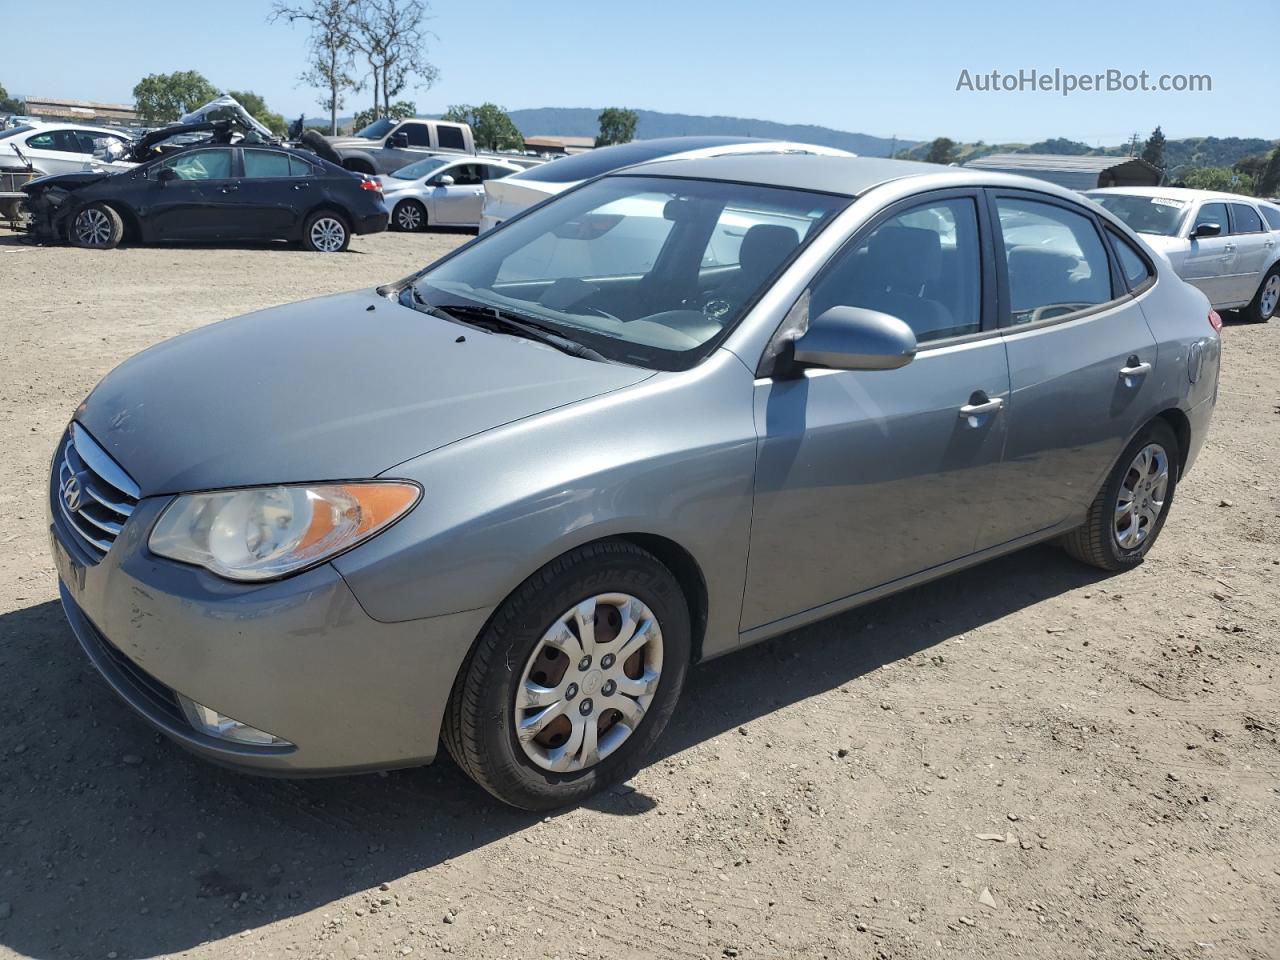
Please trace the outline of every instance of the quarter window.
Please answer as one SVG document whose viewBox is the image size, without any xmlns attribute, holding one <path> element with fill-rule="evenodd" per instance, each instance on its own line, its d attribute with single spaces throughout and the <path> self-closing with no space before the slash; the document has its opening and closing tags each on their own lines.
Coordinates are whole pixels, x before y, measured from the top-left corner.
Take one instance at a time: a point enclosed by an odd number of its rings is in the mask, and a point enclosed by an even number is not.
<svg viewBox="0 0 1280 960">
<path fill-rule="evenodd" d="M 1280 208 L 1262 205 L 1260 209 L 1267 222 L 1270 229 L 1274 231 L 1280 231 Z"/>
<path fill-rule="evenodd" d="M 1153 275 L 1146 261 L 1126 238 L 1112 230 L 1108 229 L 1108 233 L 1124 276 L 1130 290 L 1138 288 Z"/>
<path fill-rule="evenodd" d="M 461 126 L 440 124 L 436 128 L 438 143 L 439 147 L 444 148 L 461 150 L 465 149 L 465 141 Z"/>
<path fill-rule="evenodd" d="M 1000 197 L 996 199 L 1008 276 L 1010 308 L 1008 318 L 1002 318 L 1002 325 L 1017 325 L 1064 316 L 1113 299 L 1109 262 L 1105 249 L 1092 220 L 1085 215 L 1053 204 L 1011 197 Z"/>
<path fill-rule="evenodd" d="M 1232 203 L 1231 208 L 1233 223 L 1232 233 L 1237 234 L 1243 234 L 1263 232 L 1264 228 L 1260 217 L 1253 207 L 1239 203 Z"/>
<path fill-rule="evenodd" d="M 811 289 L 809 315 L 814 318 L 834 306 L 862 307 L 890 314 L 909 324 L 920 342 L 978 332 L 981 327 L 981 284 L 980 251 L 976 206 L 972 198 L 958 198 L 920 205 L 889 219 L 840 253 Z"/>
</svg>

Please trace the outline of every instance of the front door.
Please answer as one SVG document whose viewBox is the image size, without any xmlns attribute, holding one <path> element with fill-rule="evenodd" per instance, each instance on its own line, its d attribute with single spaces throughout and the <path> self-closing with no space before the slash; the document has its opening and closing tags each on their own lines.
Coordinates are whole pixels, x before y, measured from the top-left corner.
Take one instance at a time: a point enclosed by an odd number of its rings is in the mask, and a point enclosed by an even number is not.
<svg viewBox="0 0 1280 960">
<path fill-rule="evenodd" d="M 1183 279 L 1198 287 L 1215 306 L 1230 303 L 1237 299 L 1234 295 L 1235 285 L 1232 276 L 1235 270 L 1237 244 L 1231 236 L 1227 204 L 1222 202 L 1202 203 L 1190 229 L 1190 249 L 1185 259 L 1182 273 Z M 1222 230 L 1218 236 L 1196 238 L 1194 234 L 1197 227 L 1209 223 L 1218 224 Z"/>
<path fill-rule="evenodd" d="M 212 147 L 182 152 L 149 169 L 146 205 L 143 215 L 150 228 L 148 235 L 155 239 L 168 240 L 208 239 L 225 236 L 229 220 L 235 216 L 233 210 L 239 185 L 233 166 L 233 147 Z M 161 179 L 161 169 L 172 169 L 173 179 Z"/>
<path fill-rule="evenodd" d="M 453 184 L 434 186 L 432 201 L 437 223 L 452 225 L 478 225 L 484 196 L 483 182 L 485 167 L 476 163 L 463 163 L 447 168 L 442 175 L 453 178 Z"/>
<path fill-rule="evenodd" d="M 1001 232 L 1008 307 L 1002 316 L 1011 385 L 1000 508 L 987 515 L 979 545 L 991 546 L 1055 526 L 1086 509 L 1150 405 L 1148 398 L 1155 386 L 1156 342 L 1145 320 L 1140 300 L 1130 295 L 1122 277 L 1115 271 L 1092 213 L 1068 201 L 1039 194 L 1001 191 L 993 199 Z M 1135 288 L 1142 286 L 1146 277 L 1136 277 Z"/>
<path fill-rule="evenodd" d="M 865 307 L 898 316 L 915 330 L 920 350 L 912 363 L 893 371 L 807 370 L 801 377 L 756 380 L 755 407 L 759 439 L 755 496 L 742 629 L 749 630 L 971 554 L 982 523 L 1002 494 L 996 485 L 1004 443 L 1009 379 L 1004 342 L 994 328 L 994 288 L 985 213 L 977 191 L 948 191 L 897 204 L 838 252 L 797 307 L 815 316 L 836 305 Z"/>
</svg>

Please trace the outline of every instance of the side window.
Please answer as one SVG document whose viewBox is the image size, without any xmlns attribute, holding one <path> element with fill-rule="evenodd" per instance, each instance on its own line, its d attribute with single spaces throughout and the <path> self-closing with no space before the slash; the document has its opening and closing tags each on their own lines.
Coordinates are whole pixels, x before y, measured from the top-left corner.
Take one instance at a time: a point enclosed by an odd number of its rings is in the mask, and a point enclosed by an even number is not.
<svg viewBox="0 0 1280 960">
<path fill-rule="evenodd" d="M 291 176 L 291 158 L 286 154 L 264 150 L 246 149 L 243 154 L 245 173 L 245 178 L 283 178 Z"/>
<path fill-rule="evenodd" d="M 1274 231 L 1280 231 L 1280 208 L 1268 206 L 1260 206 L 1260 209 L 1270 229 Z"/>
<path fill-rule="evenodd" d="M 459 164 L 446 171 L 448 175 L 454 178 L 455 185 L 464 186 L 476 186 L 481 184 L 480 167 L 475 164 Z"/>
<path fill-rule="evenodd" d="M 226 179 L 231 177 L 231 150 L 199 150 L 183 153 L 165 162 L 163 166 L 173 169 L 179 179 L 193 181 Z"/>
<path fill-rule="evenodd" d="M 1233 223 L 1232 233 L 1239 234 L 1259 233 L 1264 231 L 1261 219 L 1253 207 L 1242 203 L 1232 203 L 1231 208 Z"/>
<path fill-rule="evenodd" d="M 1220 225 L 1222 236 L 1229 232 L 1229 224 L 1226 204 L 1220 202 L 1202 203 L 1192 228 L 1192 234 L 1200 225 L 1210 223 Z"/>
<path fill-rule="evenodd" d="M 455 125 L 438 124 L 436 130 L 439 147 L 460 150 L 465 149 L 465 141 L 462 128 Z"/>
<path fill-rule="evenodd" d="M 510 175 L 513 171 L 504 167 L 494 166 L 484 166 L 484 179 L 500 179 Z"/>
<path fill-rule="evenodd" d="M 407 136 L 408 144 L 413 147 L 430 147 L 429 129 L 427 125 L 422 123 L 406 123 L 401 126 L 397 132 L 404 132 Z"/>
<path fill-rule="evenodd" d="M 308 176 L 312 176 L 314 171 L 311 165 L 306 161 L 294 156 L 289 156 L 289 162 L 290 176 L 299 177 Z"/>
<path fill-rule="evenodd" d="M 55 145 L 55 132 L 42 132 L 29 137 L 25 141 L 26 146 L 33 149 L 50 150 L 63 149 Z"/>
<path fill-rule="evenodd" d="M 978 332 L 981 327 L 981 262 L 977 212 L 973 198 L 958 198 L 923 204 L 891 218 L 839 253 L 810 290 L 809 316 L 815 317 L 833 306 L 855 306 L 879 311 L 898 317 L 911 326 L 919 342 Z"/>
<path fill-rule="evenodd" d="M 1107 232 L 1120 264 L 1122 273 L 1130 290 L 1138 288 L 1151 277 L 1152 273 L 1145 260 L 1137 251 L 1127 239 L 1109 228 Z"/>
<path fill-rule="evenodd" d="M 1008 274 L 1010 306 L 1009 317 L 1001 322 L 1017 325 L 1063 316 L 1113 299 L 1109 262 L 1105 249 L 1092 220 L 1085 215 L 1050 203 L 1011 197 L 997 197 L 996 204 L 1000 222 Z"/>
</svg>

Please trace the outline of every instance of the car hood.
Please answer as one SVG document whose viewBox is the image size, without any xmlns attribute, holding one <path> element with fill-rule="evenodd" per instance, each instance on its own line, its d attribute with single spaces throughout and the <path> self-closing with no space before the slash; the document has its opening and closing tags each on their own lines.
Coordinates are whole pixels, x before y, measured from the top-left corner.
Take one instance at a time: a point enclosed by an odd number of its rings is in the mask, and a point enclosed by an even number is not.
<svg viewBox="0 0 1280 960">
<path fill-rule="evenodd" d="M 141 352 L 108 374 L 78 409 L 75 417 L 136 481 L 143 496 L 248 485 L 374 477 L 418 455 L 495 427 L 640 382 L 653 374 L 640 368 L 575 358 L 535 342 L 460 326 L 389 301 L 371 290 L 338 295 L 268 309 L 198 329 Z"/>
<path fill-rule="evenodd" d="M 89 171 L 51 175 L 35 178 L 22 185 L 21 189 L 30 195 L 38 193 L 53 187 L 61 187 L 71 191 L 100 181 L 121 171 Z"/>
<path fill-rule="evenodd" d="M 334 148 L 354 148 L 379 149 L 383 148 L 383 142 L 354 136 L 325 136 L 324 138 L 329 145 Z"/>
<path fill-rule="evenodd" d="M 1166 254 L 1184 251 L 1189 248 L 1189 241 L 1183 238 L 1154 234 L 1140 233 L 1139 237 L 1151 248 Z"/>
</svg>

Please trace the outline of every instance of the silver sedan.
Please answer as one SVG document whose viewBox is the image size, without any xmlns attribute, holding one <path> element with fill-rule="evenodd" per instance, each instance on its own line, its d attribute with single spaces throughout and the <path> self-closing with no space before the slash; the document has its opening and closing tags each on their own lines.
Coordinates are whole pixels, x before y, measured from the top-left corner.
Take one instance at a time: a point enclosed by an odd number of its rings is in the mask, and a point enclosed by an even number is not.
<svg viewBox="0 0 1280 960">
<path fill-rule="evenodd" d="M 263 310 L 172 339 L 123 363 L 78 408 L 52 463 L 49 529 L 64 609 L 87 656 L 135 711 L 176 742 L 219 762 L 276 774 L 333 773 L 430 763 L 442 740 L 461 767 L 498 799 L 532 810 L 572 803 L 635 772 L 673 714 L 690 666 L 1041 540 L 1058 540 L 1075 559 L 1115 572 L 1137 567 L 1157 541 L 1180 483 L 1203 445 L 1218 396 L 1219 316 L 1118 218 L 1043 180 L 878 159 L 764 155 L 660 162 L 619 170 L 528 210 L 410 277 L 379 287 Z"/>
<path fill-rule="evenodd" d="M 396 230 L 417 231 L 433 226 L 478 227 L 484 198 L 484 181 L 504 178 L 525 168 L 499 159 L 459 155 L 428 156 L 379 178 L 387 206 L 391 212 L 391 227 Z"/>
</svg>

